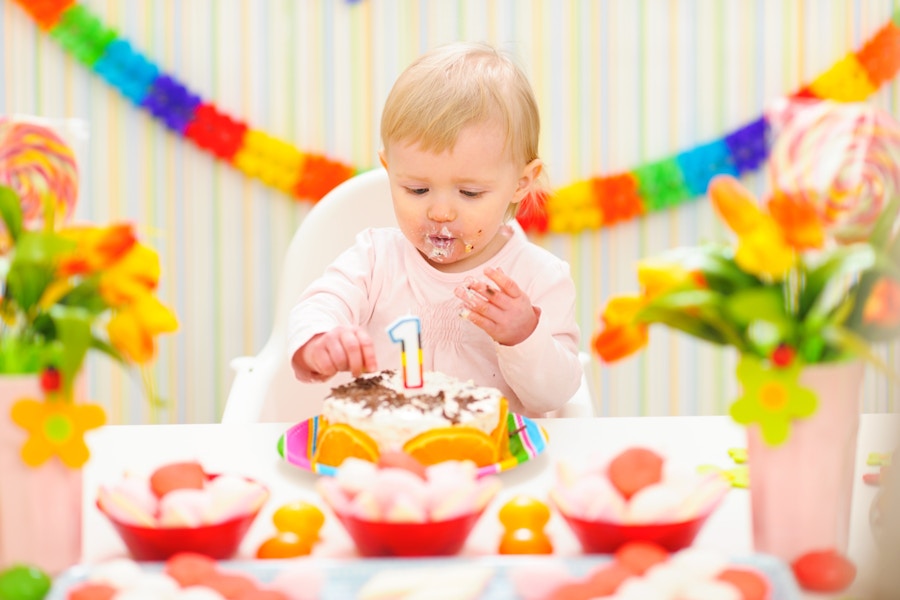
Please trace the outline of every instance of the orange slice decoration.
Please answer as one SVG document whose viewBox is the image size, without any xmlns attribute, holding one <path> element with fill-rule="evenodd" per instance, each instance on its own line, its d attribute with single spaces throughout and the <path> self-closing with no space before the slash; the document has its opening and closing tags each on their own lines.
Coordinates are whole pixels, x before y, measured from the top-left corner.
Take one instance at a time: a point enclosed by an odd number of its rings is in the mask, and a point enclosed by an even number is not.
<svg viewBox="0 0 900 600">
<path fill-rule="evenodd" d="M 376 442 L 367 434 L 346 424 L 339 423 L 328 425 L 320 435 L 312 462 L 335 467 L 339 467 L 347 458 L 352 457 L 373 462 L 378 461 L 379 451 Z"/>
<path fill-rule="evenodd" d="M 457 426 L 438 428 L 426 431 L 409 440 L 404 445 L 403 450 L 425 465 L 430 465 L 449 460 L 469 460 L 473 462 L 479 467 L 486 466 L 498 461 L 497 442 L 487 434 L 473 427 Z"/>
</svg>

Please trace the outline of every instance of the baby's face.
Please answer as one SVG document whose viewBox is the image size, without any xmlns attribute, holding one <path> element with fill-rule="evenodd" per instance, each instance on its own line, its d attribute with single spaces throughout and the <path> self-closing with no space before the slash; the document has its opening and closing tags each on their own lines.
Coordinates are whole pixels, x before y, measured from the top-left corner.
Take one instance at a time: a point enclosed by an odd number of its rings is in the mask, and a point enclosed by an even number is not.
<svg viewBox="0 0 900 600">
<path fill-rule="evenodd" d="M 508 237 L 501 232 L 508 205 L 521 200 L 530 187 L 532 179 L 529 169 L 515 164 L 504 149 L 504 137 L 499 129 L 483 126 L 468 126 L 461 132 L 454 147 L 449 151 L 438 154 L 423 151 L 417 144 L 393 144 L 381 154 L 390 179 L 395 213 L 400 227 L 405 236 L 436 269 L 446 272 L 461 272 L 481 265 L 501 249 Z"/>
</svg>

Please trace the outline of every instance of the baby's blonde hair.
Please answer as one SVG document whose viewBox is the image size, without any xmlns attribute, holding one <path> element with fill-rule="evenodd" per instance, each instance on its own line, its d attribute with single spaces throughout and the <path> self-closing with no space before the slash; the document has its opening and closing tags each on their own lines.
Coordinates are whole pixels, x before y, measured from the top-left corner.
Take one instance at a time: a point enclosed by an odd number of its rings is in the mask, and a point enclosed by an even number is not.
<svg viewBox="0 0 900 600">
<path fill-rule="evenodd" d="M 484 43 L 458 42 L 436 48 L 420 56 L 399 76 L 386 100 L 381 121 L 381 138 L 385 150 L 392 143 L 416 143 L 425 151 L 439 153 L 449 150 L 454 146 L 461 130 L 466 126 L 496 120 L 505 131 L 505 147 L 511 159 L 523 167 L 538 157 L 540 123 L 537 103 L 527 77 L 511 57 Z"/>
</svg>

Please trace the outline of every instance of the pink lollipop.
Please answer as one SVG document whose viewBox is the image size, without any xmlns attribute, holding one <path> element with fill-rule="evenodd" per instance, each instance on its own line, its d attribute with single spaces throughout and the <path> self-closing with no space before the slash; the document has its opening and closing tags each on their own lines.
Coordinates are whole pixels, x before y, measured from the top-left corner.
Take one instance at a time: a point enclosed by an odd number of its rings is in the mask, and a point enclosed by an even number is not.
<svg viewBox="0 0 900 600">
<path fill-rule="evenodd" d="M 74 210 L 77 194 L 78 175 L 73 150 L 50 129 L 32 122 L 6 117 L 0 117 L 0 184 L 10 187 L 20 196 L 24 220 L 28 226 L 41 222 L 43 217 L 42 199 L 46 198 L 56 202 L 56 222 L 63 222 Z"/>
<path fill-rule="evenodd" d="M 791 99 L 778 104 L 766 115 L 776 133 L 768 165 L 770 183 L 773 191 L 803 195 L 816 207 L 832 237 L 839 243 L 849 243 L 865 239 L 893 196 L 900 193 L 900 124 L 887 113 L 865 104 Z"/>
</svg>

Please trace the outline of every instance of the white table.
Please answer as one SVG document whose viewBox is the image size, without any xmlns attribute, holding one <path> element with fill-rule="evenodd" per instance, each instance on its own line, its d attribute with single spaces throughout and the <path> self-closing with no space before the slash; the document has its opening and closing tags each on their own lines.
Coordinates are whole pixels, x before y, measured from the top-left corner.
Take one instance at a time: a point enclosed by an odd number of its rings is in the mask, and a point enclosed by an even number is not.
<svg viewBox="0 0 900 600">
<path fill-rule="evenodd" d="M 236 558 L 252 558 L 259 544 L 275 533 L 270 518 L 275 509 L 289 501 L 304 500 L 325 506 L 312 487 L 317 476 L 284 462 L 276 452 L 277 439 L 291 424 L 234 424 L 109 426 L 89 433 L 87 440 L 93 456 L 84 469 L 83 562 L 90 563 L 117 556 L 126 556 L 125 546 L 95 505 L 97 486 L 118 480 L 126 470 L 149 474 L 157 465 L 176 460 L 199 460 L 207 471 L 249 475 L 265 483 L 271 491 L 270 499 L 248 533 Z M 579 461 L 593 454 L 611 455 L 629 446 L 644 445 L 661 451 L 665 456 L 692 464 L 714 464 L 726 468 L 735 466 L 727 449 L 745 447 L 745 431 L 726 417 L 643 417 L 635 418 L 559 419 L 539 420 L 550 437 L 547 450 L 537 458 L 500 475 L 504 487 L 473 532 L 462 554 L 474 555 L 495 553 L 501 530 L 496 513 L 505 500 L 520 492 L 545 500 L 555 481 L 555 466 L 559 460 Z M 849 554 L 859 567 L 861 579 L 873 562 L 874 546 L 868 522 L 869 508 L 878 488 L 861 483 L 863 473 L 876 471 L 865 464 L 869 452 L 891 452 L 896 444 L 896 432 L 900 431 L 900 415 L 862 415 Z M 695 542 L 695 546 L 739 556 L 752 553 L 749 491 L 735 488 L 707 522 Z M 322 532 L 322 542 L 314 549 L 314 556 L 352 556 L 352 543 L 335 519 L 328 518 Z M 554 514 L 548 527 L 557 554 L 569 555 L 581 552 L 577 542 L 560 517 Z"/>
</svg>

